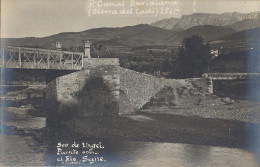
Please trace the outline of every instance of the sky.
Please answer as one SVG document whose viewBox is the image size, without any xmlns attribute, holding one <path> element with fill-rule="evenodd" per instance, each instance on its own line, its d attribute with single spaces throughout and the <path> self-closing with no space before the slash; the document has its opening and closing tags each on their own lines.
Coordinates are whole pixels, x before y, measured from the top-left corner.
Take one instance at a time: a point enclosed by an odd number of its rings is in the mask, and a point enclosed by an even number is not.
<svg viewBox="0 0 260 167">
<path fill-rule="evenodd" d="M 141 24 L 148 24 L 161 19 L 174 17 L 178 18 L 184 15 L 195 13 L 213 13 L 236 12 L 247 13 L 256 11 L 260 11 L 260 0 L 181 0 L 1 0 L 1 38 L 39 37 L 43 37 L 63 32 L 78 32 L 93 28 L 106 27 L 120 27 Z M 132 11 L 128 14 L 97 14 L 97 10 L 114 11 L 121 12 L 123 9 Z M 155 2 L 163 2 L 161 1 L 169 3 L 155 6 Z M 142 13 L 142 11 L 149 12 L 146 14 Z M 162 14 L 157 14 L 162 12 Z"/>
</svg>

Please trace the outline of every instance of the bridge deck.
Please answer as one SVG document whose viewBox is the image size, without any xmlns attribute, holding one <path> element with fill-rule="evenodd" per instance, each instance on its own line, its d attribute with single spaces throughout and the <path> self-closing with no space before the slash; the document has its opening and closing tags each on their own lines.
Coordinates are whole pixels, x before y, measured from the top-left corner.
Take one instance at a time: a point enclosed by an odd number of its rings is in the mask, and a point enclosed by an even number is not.
<svg viewBox="0 0 260 167">
<path fill-rule="evenodd" d="M 33 48 L 17 47 L 7 46 L 3 46 L 1 45 L 0 67 L 3 68 L 11 68 L 32 69 L 50 69 L 71 70 L 81 70 L 83 66 L 83 58 L 84 54 L 79 52 L 74 52 L 62 51 L 43 49 Z"/>
<path fill-rule="evenodd" d="M 260 73 L 207 73 L 203 74 L 204 79 L 205 78 L 209 78 L 215 80 L 233 80 L 250 79 L 260 79 Z"/>
</svg>

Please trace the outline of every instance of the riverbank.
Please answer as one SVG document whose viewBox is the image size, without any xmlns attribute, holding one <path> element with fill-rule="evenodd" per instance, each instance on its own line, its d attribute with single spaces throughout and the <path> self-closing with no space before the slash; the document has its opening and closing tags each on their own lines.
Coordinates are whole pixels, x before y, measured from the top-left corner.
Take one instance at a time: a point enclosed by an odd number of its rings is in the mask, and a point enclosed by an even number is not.
<svg viewBox="0 0 260 167">
<path fill-rule="evenodd" d="M 203 145 L 219 146 L 243 148 L 247 148 L 247 140 L 246 140 L 248 133 L 254 133 L 253 129 L 247 129 L 247 125 L 254 126 L 259 126 L 256 124 L 247 124 L 243 122 L 231 120 L 214 119 L 204 118 L 192 116 L 188 117 L 169 114 L 144 113 L 126 117 L 108 118 L 92 118 L 81 120 L 72 120 L 63 122 L 63 125 L 79 136 L 84 136 L 87 138 L 99 139 L 118 140 L 144 141 L 157 142 L 180 143 Z"/>
<path fill-rule="evenodd" d="M 188 117 L 192 117 L 192 116 L 205 118 L 216 119 L 220 119 L 234 121 L 241 121 L 239 122 L 258 124 L 260 123 L 260 115 L 259 111 L 260 107 L 260 102 L 256 102 L 241 100 L 234 100 L 227 97 L 222 98 L 214 95 L 209 95 L 199 99 L 194 98 L 193 100 L 198 102 L 188 103 L 184 104 L 175 106 L 167 105 L 159 105 L 161 106 L 152 105 L 142 108 L 140 111 L 144 113 L 168 114 L 172 115 L 176 115 Z"/>
<path fill-rule="evenodd" d="M 117 117 L 92 117 L 83 119 L 69 120 L 61 121 L 61 126 L 66 128 L 80 136 L 96 139 L 123 140 L 129 140 L 153 142 L 159 142 L 180 143 L 204 145 L 232 147 L 243 148 L 247 148 L 249 143 L 248 138 L 255 135 L 260 124 L 259 102 L 253 102 L 238 100 L 234 100 L 227 97 L 222 98 L 214 95 L 198 95 L 185 98 L 185 103 L 180 103 L 177 105 L 170 105 L 158 104 L 161 100 L 159 96 L 153 99 L 152 102 L 147 105 L 133 115 Z"/>
</svg>

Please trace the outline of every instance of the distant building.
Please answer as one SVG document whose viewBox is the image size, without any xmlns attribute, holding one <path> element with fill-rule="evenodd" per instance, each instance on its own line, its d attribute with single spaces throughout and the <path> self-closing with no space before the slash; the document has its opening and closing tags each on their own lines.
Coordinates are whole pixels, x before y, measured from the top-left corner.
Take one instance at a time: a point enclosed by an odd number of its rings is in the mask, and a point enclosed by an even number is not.
<svg viewBox="0 0 260 167">
<path fill-rule="evenodd" d="M 211 52 L 210 52 L 212 56 L 212 60 L 213 59 L 219 56 L 219 51 L 217 50 L 211 50 Z"/>
<path fill-rule="evenodd" d="M 128 47 L 124 46 L 103 46 L 110 51 L 118 53 L 128 53 L 132 52 L 132 49 Z"/>
</svg>

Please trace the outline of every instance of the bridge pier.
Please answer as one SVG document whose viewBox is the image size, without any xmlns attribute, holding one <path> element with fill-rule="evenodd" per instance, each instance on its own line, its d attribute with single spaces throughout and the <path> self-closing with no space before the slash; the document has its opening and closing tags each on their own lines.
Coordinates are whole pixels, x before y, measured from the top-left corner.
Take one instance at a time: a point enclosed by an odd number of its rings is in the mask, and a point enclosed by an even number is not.
<svg viewBox="0 0 260 167">
<path fill-rule="evenodd" d="M 75 118 L 75 119 L 88 117 L 95 116 L 113 116 L 118 115 L 119 111 L 119 98 L 120 84 L 119 73 L 118 69 L 114 66 L 110 65 L 111 66 L 102 66 L 90 68 L 83 70 L 59 77 L 48 84 L 46 90 L 47 117 L 48 120 L 54 121 L 58 119 L 70 119 Z"/>
<path fill-rule="evenodd" d="M 89 40 L 85 40 L 83 41 L 84 45 L 84 58 L 91 58 L 90 48 L 91 46 L 91 42 Z"/>
</svg>

